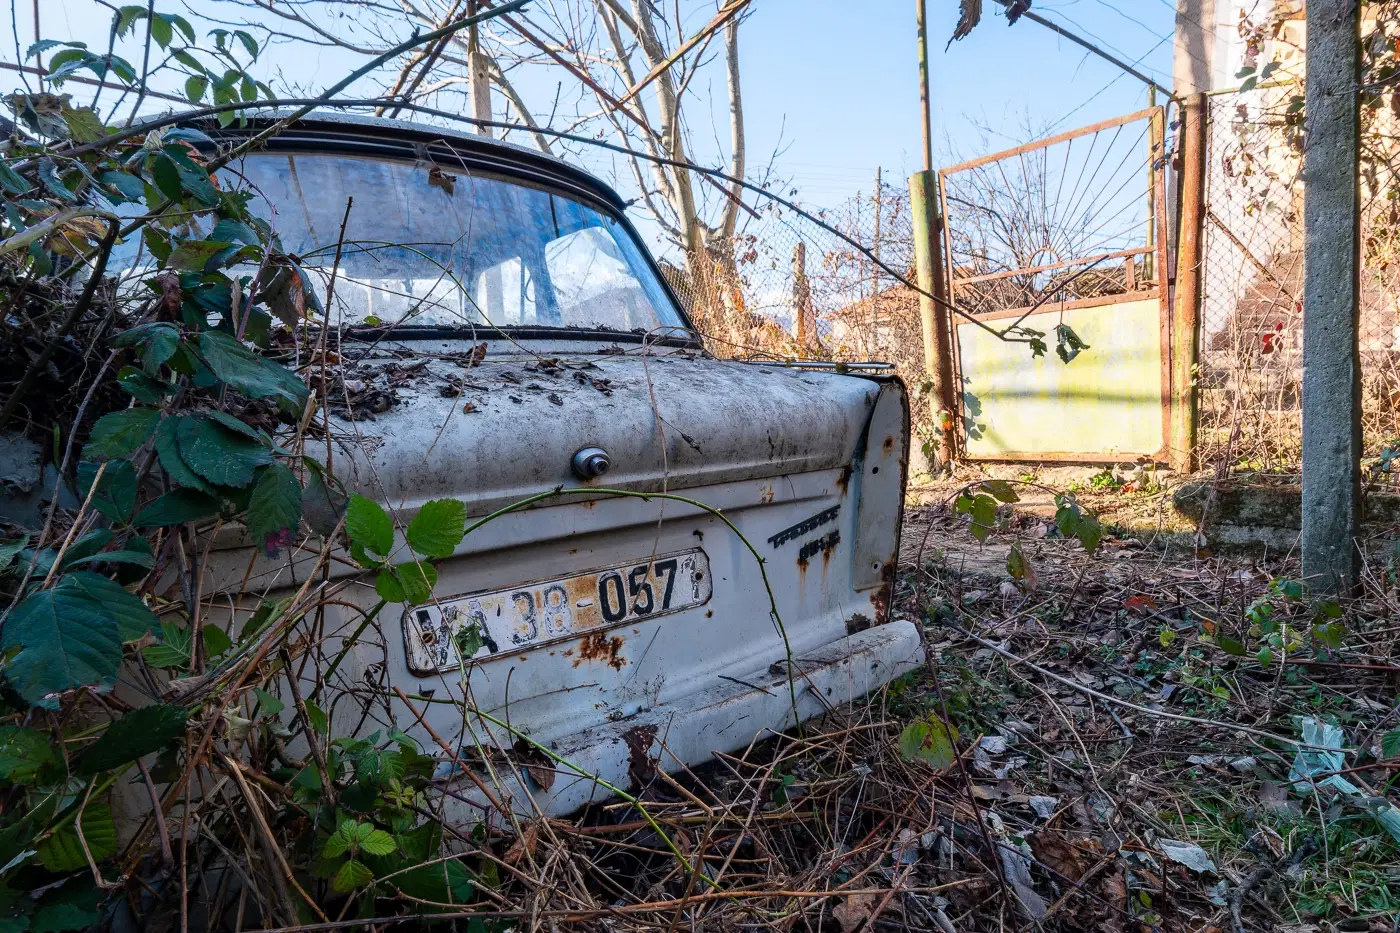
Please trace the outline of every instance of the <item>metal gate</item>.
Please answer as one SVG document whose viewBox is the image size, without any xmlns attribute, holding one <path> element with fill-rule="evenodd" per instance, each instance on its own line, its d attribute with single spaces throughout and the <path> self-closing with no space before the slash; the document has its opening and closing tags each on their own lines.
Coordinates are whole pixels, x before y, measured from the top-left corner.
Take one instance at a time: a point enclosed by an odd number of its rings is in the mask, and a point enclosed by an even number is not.
<svg viewBox="0 0 1400 933">
<path fill-rule="evenodd" d="M 1168 301 L 1162 109 L 1155 107 L 952 166 L 939 173 L 950 301 L 975 320 L 955 319 L 955 365 L 962 394 L 962 455 L 970 459 L 1109 462 L 1166 458 L 1171 419 L 1169 362 L 1171 318 Z"/>
</svg>

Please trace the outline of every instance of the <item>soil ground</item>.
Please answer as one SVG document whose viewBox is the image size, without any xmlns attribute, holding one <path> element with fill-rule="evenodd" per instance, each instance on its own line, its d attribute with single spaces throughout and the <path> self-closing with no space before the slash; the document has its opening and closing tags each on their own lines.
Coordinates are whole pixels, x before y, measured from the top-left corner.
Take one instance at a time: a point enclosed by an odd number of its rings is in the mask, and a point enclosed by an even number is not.
<svg viewBox="0 0 1400 933">
<path fill-rule="evenodd" d="M 896 612 L 925 625 L 931 669 L 895 685 L 885 712 L 906 723 L 945 715 L 957 729 L 959 760 L 937 779 L 974 835 L 984 826 L 1002 839 L 1000 860 L 976 887 L 951 890 L 943 911 L 954 929 L 1393 931 L 1400 922 L 1400 850 L 1380 819 L 1391 811 L 1391 780 L 1400 766 L 1394 577 L 1391 567 L 1369 566 L 1364 596 L 1339 603 L 1310 596 L 1296 582 L 1296 564 L 1194 550 L 1194 529 L 1171 510 L 1169 492 L 1095 491 L 1080 483 L 1079 500 L 1098 509 L 1107 534 L 1095 555 L 1055 532 L 1053 490 L 1031 488 L 1002 512 L 999 527 L 981 544 L 969 532 L 969 519 L 949 507 L 961 484 L 919 488 L 906 519 Z M 1299 770 L 1297 744 L 1307 722 L 1336 724 L 1344 750 L 1336 755 L 1317 749 Z M 1014 544 L 1033 568 L 1028 578 L 1013 582 L 1006 566 Z M 976 849 L 971 843 L 963 866 L 972 876 Z"/>
</svg>

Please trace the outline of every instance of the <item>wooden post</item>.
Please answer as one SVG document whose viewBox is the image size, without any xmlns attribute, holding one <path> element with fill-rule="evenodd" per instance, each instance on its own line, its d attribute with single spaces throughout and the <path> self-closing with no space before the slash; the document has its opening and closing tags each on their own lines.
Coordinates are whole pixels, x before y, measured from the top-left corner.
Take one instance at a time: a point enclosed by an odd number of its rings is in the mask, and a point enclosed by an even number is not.
<svg viewBox="0 0 1400 933">
<path fill-rule="evenodd" d="M 1171 425 L 1168 452 L 1170 466 L 1181 473 L 1194 470 L 1197 421 L 1196 368 L 1198 360 L 1200 302 L 1203 294 L 1205 191 L 1207 152 L 1208 103 L 1204 92 L 1187 98 L 1183 111 L 1182 158 L 1180 173 L 1181 209 L 1171 335 Z"/>
<path fill-rule="evenodd" d="M 490 82 L 487 59 L 480 47 L 479 27 L 475 24 L 468 27 L 468 63 L 469 69 L 468 80 L 469 94 L 473 119 L 488 121 L 492 120 L 492 111 L 490 95 Z M 490 127 L 477 124 L 474 129 L 477 134 L 489 137 L 493 135 Z M 468 5 L 468 15 L 475 15 L 479 5 L 478 0 L 471 0 Z"/>
<path fill-rule="evenodd" d="M 924 170 L 909 177 L 909 188 L 918 286 L 920 290 L 920 309 L 926 374 L 933 384 L 932 398 L 937 408 L 933 413 L 939 437 L 937 469 L 949 469 L 958 449 L 956 434 L 958 393 L 954 384 L 950 319 L 946 304 L 948 292 L 943 252 L 943 231 L 940 213 L 941 189 L 937 173 L 933 169 L 931 111 L 926 0 L 916 0 Z"/>
<path fill-rule="evenodd" d="M 874 206 L 875 215 L 874 219 L 873 248 L 874 263 L 872 275 L 872 297 L 871 304 L 873 321 L 877 327 L 880 320 L 879 310 L 880 282 L 881 273 L 880 264 L 880 254 L 882 214 L 882 190 L 883 184 L 881 167 L 877 167 Z"/>
<path fill-rule="evenodd" d="M 1304 316 L 1302 408 L 1302 565 L 1309 586 L 1318 593 L 1347 593 L 1354 589 L 1358 578 L 1357 540 L 1359 527 L 1361 434 L 1360 419 L 1359 302 L 1360 231 L 1359 218 L 1359 83 L 1360 0 L 1331 0 L 1306 6 L 1307 76 L 1305 93 L 1304 200 Z"/>
<path fill-rule="evenodd" d="M 947 292 L 942 254 L 942 228 L 938 210 L 937 177 L 935 172 L 925 171 L 911 175 L 909 185 L 918 284 L 920 289 L 920 308 L 926 373 L 933 385 L 932 397 L 938 409 L 934 412 L 935 424 L 939 431 L 939 468 L 950 465 L 957 451 L 955 433 L 957 405 L 953 373 L 950 317 L 947 308 L 939 304 L 938 298 L 946 299 Z"/>
<path fill-rule="evenodd" d="M 1154 120 L 1149 122 L 1149 157 L 1147 170 L 1149 215 L 1147 221 L 1146 239 L 1145 244 L 1151 251 L 1144 255 L 1143 260 L 1145 278 L 1150 280 L 1157 279 L 1160 287 L 1165 287 L 1165 281 L 1157 275 L 1154 262 L 1157 242 L 1158 213 L 1165 205 L 1158 205 L 1158 182 L 1160 169 L 1157 163 L 1164 149 L 1164 130 L 1159 121 Z M 1148 109 L 1157 108 L 1156 86 L 1150 86 L 1148 90 Z"/>
<path fill-rule="evenodd" d="M 805 242 L 799 240 L 795 245 L 792 260 L 793 295 L 792 300 L 795 323 L 795 338 L 800 347 L 807 348 L 820 343 L 816 333 L 814 307 L 811 300 L 810 285 L 806 272 L 806 253 Z"/>
</svg>

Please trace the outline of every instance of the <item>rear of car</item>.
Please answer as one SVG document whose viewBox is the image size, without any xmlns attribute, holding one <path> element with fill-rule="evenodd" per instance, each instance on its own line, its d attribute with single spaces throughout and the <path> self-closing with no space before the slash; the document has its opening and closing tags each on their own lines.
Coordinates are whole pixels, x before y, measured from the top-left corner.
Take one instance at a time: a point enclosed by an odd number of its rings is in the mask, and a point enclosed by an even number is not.
<svg viewBox="0 0 1400 933">
<path fill-rule="evenodd" d="M 889 614 L 909 447 L 908 401 L 897 377 L 816 367 L 718 360 L 708 356 L 613 192 L 594 178 L 536 152 L 431 128 L 368 120 L 324 120 L 302 124 L 229 168 L 230 183 L 245 186 L 307 278 L 324 283 L 340 255 L 329 316 L 341 326 L 320 391 L 334 415 L 325 457 L 343 484 L 391 511 L 404 554 L 403 530 L 427 501 L 451 497 L 465 504 L 470 531 L 452 553 L 435 560 L 437 582 L 427 602 L 385 606 L 368 629 L 361 622 L 379 601 L 373 585 L 344 553 L 317 584 L 337 593 L 315 625 L 326 655 L 344 662 L 301 674 L 329 703 L 333 736 L 400 727 L 439 755 L 441 779 L 457 783 L 464 817 L 482 804 L 483 772 L 522 808 L 561 814 L 642 782 L 653 770 L 697 763 L 860 697 L 922 661 L 918 631 Z M 209 586 L 228 595 L 236 626 L 260 602 L 306 586 L 312 553 L 269 561 L 245 536 L 225 534 L 211 556 Z M 547 776 L 519 756 L 533 742 L 558 756 Z"/>
</svg>

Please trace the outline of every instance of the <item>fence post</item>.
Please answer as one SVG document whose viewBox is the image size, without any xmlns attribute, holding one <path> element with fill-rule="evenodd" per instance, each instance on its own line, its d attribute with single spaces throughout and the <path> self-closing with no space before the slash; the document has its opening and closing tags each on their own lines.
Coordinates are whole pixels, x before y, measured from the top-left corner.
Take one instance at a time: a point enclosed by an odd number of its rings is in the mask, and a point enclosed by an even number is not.
<svg viewBox="0 0 1400 933">
<path fill-rule="evenodd" d="M 820 346 L 820 341 L 816 332 L 814 308 L 811 298 L 810 285 L 806 272 L 806 251 L 805 242 L 799 240 L 795 245 L 792 260 L 792 274 L 793 284 L 792 299 L 795 322 L 795 339 L 799 346 L 805 349 L 810 348 L 814 343 Z"/>
<path fill-rule="evenodd" d="M 945 269 L 942 256 L 942 226 L 939 214 L 937 176 L 934 171 L 921 171 L 910 176 L 909 185 L 918 285 L 920 289 L 920 308 L 926 373 L 933 386 L 932 397 L 937 408 L 935 422 L 939 429 L 939 467 L 947 467 L 956 455 L 956 397 L 952 365 L 951 331 L 948 312 L 934 297 L 946 300 Z"/>
<path fill-rule="evenodd" d="M 1317 592 L 1338 593 L 1353 590 L 1358 577 L 1357 541 L 1360 503 L 1359 461 L 1361 457 L 1359 327 L 1359 100 L 1356 89 L 1359 79 L 1360 0 L 1332 0 L 1308 5 L 1306 12 L 1307 50 L 1304 168 L 1304 316 L 1302 408 L 1302 560 L 1304 576 Z"/>
<path fill-rule="evenodd" d="M 1204 232 L 1207 149 L 1208 105 L 1205 93 L 1196 93 L 1187 98 L 1184 108 L 1182 158 L 1180 179 L 1181 209 L 1171 334 L 1171 368 L 1172 412 L 1168 454 L 1170 467 L 1180 472 L 1191 472 L 1196 466 L 1195 456 L 1198 410 L 1195 382 L 1199 345 L 1199 315 L 1204 273 Z"/>
</svg>

